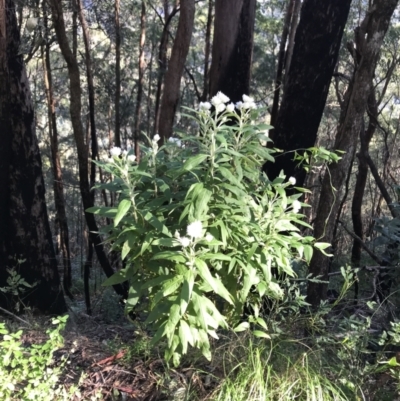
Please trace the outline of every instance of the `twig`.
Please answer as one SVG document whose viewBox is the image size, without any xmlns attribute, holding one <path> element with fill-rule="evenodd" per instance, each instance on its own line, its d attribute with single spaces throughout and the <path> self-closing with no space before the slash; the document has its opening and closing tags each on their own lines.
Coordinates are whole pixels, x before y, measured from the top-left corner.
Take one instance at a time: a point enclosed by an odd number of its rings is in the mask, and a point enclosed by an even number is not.
<svg viewBox="0 0 400 401">
<path fill-rule="evenodd" d="M 23 323 L 29 326 L 30 328 L 32 325 L 30 323 L 21 318 L 9 311 L 1 307 L 0 306 L 0 311 L 1 311 L 11 316 L 17 320 L 18 320 Z"/>
<path fill-rule="evenodd" d="M 380 265 L 384 265 L 385 263 L 385 261 L 373 253 L 367 246 L 361 238 L 347 228 L 345 224 L 340 220 L 339 221 L 339 222 L 348 234 L 353 238 L 359 242 L 364 250 L 370 255 L 372 259 L 378 263 Z"/>
</svg>

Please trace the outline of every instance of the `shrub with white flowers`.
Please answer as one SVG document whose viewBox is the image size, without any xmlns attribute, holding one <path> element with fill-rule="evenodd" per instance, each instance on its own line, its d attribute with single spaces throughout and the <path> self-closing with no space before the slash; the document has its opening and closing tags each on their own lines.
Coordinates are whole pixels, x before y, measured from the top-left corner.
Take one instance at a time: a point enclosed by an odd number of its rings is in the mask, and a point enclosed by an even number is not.
<svg viewBox="0 0 400 401">
<path fill-rule="evenodd" d="M 298 226 L 308 226 L 299 212 L 303 205 L 299 200 L 304 189 L 298 188 L 298 193 L 287 196 L 286 187 L 296 185 L 293 176 L 287 181 L 283 175 L 271 182 L 260 170 L 266 160 L 273 161 L 273 150 L 262 146 L 261 141 L 271 141 L 266 134 L 270 126 L 258 122 L 260 114 L 252 97 L 244 95 L 243 102 L 233 105 L 227 96 L 219 92 L 210 102 L 201 103 L 198 111 L 189 111 L 199 131 L 171 139 L 159 148 L 157 135 L 141 148 L 141 162 L 136 162 L 131 150 L 123 157 L 121 151 L 113 147 L 111 161 L 99 164 L 112 175 L 113 181 L 101 187 L 118 193 L 118 207 L 95 207 L 89 211 L 113 219 L 113 224 L 102 229 L 113 249 L 120 252 L 126 266 L 105 282 L 108 286 L 128 280 L 130 288 L 126 306 L 128 312 L 139 304 L 148 304 L 146 323 L 154 330 L 153 344 L 165 339 L 167 344 L 165 358 L 178 364 L 182 354 L 186 353 L 189 345 L 201 349 L 204 356 L 211 359 L 209 337 L 218 338 L 218 328 L 236 327 L 240 320 L 244 305 L 249 302 L 257 311 L 264 296 L 278 300 L 285 293 L 273 272 L 294 276 L 292 264 L 295 259 L 309 262 L 315 245 L 312 236 L 302 237 Z"/>
</svg>

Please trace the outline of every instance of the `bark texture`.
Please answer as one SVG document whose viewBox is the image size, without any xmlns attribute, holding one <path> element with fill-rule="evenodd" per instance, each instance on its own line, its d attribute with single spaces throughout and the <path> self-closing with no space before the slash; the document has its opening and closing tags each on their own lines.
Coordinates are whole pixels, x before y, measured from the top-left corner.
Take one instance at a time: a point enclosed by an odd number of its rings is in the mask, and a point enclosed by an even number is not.
<svg viewBox="0 0 400 401">
<path fill-rule="evenodd" d="M 187 0 L 181 2 L 178 26 L 167 71 L 165 75 L 164 87 L 161 106 L 159 125 L 160 145 L 173 134 L 173 127 L 174 119 L 180 95 L 180 85 L 189 48 L 193 29 L 195 9 L 195 0 Z"/>
<path fill-rule="evenodd" d="M 305 170 L 296 168 L 296 163 L 293 159 L 293 151 L 314 146 L 327 97 L 332 76 L 337 59 L 343 32 L 349 12 L 351 0 L 323 0 L 304 0 L 301 10 L 300 19 L 295 36 L 295 43 L 291 60 L 289 73 L 285 81 L 285 90 L 274 128 L 270 134 L 274 142 L 274 146 L 287 152 L 277 157 L 274 163 L 266 163 L 263 168 L 270 179 L 275 179 L 283 169 L 287 177 L 294 176 L 299 186 L 304 183 Z"/>
<path fill-rule="evenodd" d="M 339 126 L 335 143 L 335 148 L 346 152 L 338 163 L 332 164 L 329 169 L 329 174 L 325 174 L 323 181 L 316 219 L 314 225 L 314 237 L 325 242 L 332 242 L 334 225 L 338 210 L 340 198 L 339 194 L 344 182 L 358 138 L 371 89 L 371 84 L 381 47 L 393 13 L 399 0 L 374 0 L 371 9 L 356 33 L 356 40 L 361 57 L 360 62 L 356 64 L 353 80 L 349 89 L 346 107 Z M 310 273 L 314 276 L 322 276 L 323 281 L 328 279 L 328 258 L 316 250 L 310 264 Z M 319 305 L 320 301 L 326 298 L 327 284 L 317 283 L 309 283 L 307 296 L 308 302 L 315 306 Z"/>
<path fill-rule="evenodd" d="M 210 97 L 214 96 L 220 90 L 234 102 L 242 100 L 242 94 L 249 94 L 253 44 L 256 0 L 215 0 L 214 34 L 212 52 L 212 61 L 210 71 L 210 88 L 209 93 Z"/>
<path fill-rule="evenodd" d="M 15 12 L 15 6 L 13 0 L 0 0 L 0 89 L 0 144 L 0 189 L 0 220 L 0 286 L 6 286 L 6 268 L 16 268 L 20 275 L 30 284 L 36 283 L 33 289 L 21 295 L 22 301 L 49 313 L 62 313 L 66 311 L 66 306 L 60 286 L 60 282 L 48 219 L 41 160 L 35 130 L 33 104 L 28 80 L 22 56 L 19 52 L 20 38 Z M 0 304 L 7 304 L 7 297 L 3 294 L 0 299 Z"/>
</svg>

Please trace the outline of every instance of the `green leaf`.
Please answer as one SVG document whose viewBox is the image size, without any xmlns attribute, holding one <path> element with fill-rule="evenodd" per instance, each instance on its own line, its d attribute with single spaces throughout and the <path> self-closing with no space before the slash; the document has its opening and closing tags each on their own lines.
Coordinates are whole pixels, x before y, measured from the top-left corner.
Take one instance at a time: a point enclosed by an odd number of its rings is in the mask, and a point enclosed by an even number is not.
<svg viewBox="0 0 400 401">
<path fill-rule="evenodd" d="M 150 212 L 147 212 L 145 216 L 144 217 L 146 221 L 147 221 L 155 228 L 160 232 L 161 232 L 165 235 L 172 237 L 172 236 L 167 227 Z"/>
<path fill-rule="evenodd" d="M 241 332 L 246 330 L 249 329 L 250 326 L 248 322 L 243 322 L 239 324 L 234 330 L 234 332 Z"/>
<path fill-rule="evenodd" d="M 213 277 L 206 263 L 202 260 L 198 258 L 195 258 L 195 264 L 198 269 L 200 275 L 205 282 L 209 284 L 215 293 L 219 295 L 232 305 L 233 305 L 233 301 L 231 295 L 223 284 L 221 280 Z"/>
<path fill-rule="evenodd" d="M 123 217 L 126 215 L 130 208 L 132 204 L 132 202 L 131 201 L 127 199 L 122 199 L 118 206 L 117 213 L 114 220 L 114 227 L 116 227 Z"/>
<path fill-rule="evenodd" d="M 191 171 L 192 170 L 204 161 L 208 156 L 209 155 L 203 154 L 199 154 L 197 155 L 192 157 L 187 160 L 186 161 L 183 166 L 183 169 L 187 171 Z"/>
<path fill-rule="evenodd" d="M 266 333 L 262 331 L 258 330 L 254 330 L 253 333 L 254 335 L 258 337 L 267 339 L 271 339 L 270 335 L 269 335 Z"/>
<path fill-rule="evenodd" d="M 150 260 L 169 260 L 174 261 L 180 263 L 184 263 L 186 262 L 186 258 L 181 254 L 175 251 L 163 251 L 154 255 Z"/>
<path fill-rule="evenodd" d="M 194 338 L 193 338 L 191 330 L 189 326 L 186 321 L 182 319 L 180 322 L 179 332 L 182 339 L 182 337 L 184 337 L 188 343 L 192 346 L 196 345 L 195 344 Z"/>
</svg>

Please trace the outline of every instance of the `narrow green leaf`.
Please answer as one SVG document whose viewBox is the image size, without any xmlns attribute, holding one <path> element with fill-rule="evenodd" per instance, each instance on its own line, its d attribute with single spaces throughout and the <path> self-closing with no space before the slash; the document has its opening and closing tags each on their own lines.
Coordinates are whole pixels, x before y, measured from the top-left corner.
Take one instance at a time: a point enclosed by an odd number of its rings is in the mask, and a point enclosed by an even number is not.
<svg viewBox="0 0 400 401">
<path fill-rule="evenodd" d="M 114 220 L 114 227 L 116 227 L 124 216 L 126 215 L 130 208 L 132 204 L 130 200 L 126 199 L 124 199 L 119 203 L 117 213 Z"/>
<path fill-rule="evenodd" d="M 199 154 L 197 155 L 192 157 L 187 160 L 186 161 L 183 166 L 183 169 L 187 171 L 191 171 L 192 170 L 204 161 L 208 156 L 209 155 L 203 154 Z"/>
</svg>

